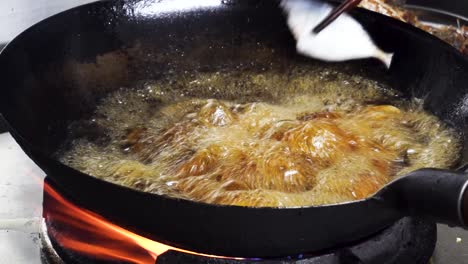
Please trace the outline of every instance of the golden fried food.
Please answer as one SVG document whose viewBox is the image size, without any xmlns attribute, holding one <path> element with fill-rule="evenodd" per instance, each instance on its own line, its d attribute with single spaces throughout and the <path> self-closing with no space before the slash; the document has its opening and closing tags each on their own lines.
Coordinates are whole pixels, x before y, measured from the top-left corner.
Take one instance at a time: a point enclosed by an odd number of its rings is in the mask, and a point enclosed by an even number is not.
<svg viewBox="0 0 468 264">
<path fill-rule="evenodd" d="M 150 144 L 140 134 L 145 133 L 145 129 L 137 128 L 128 134 L 126 142 L 133 151 L 149 153 L 162 153 L 165 148 L 178 149 L 174 146 L 192 146 L 197 150 L 184 160 L 171 165 L 175 168 L 173 180 L 174 189 L 191 199 L 207 202 L 250 206 L 269 205 L 283 206 L 285 201 L 270 193 L 300 194 L 307 196 L 318 196 L 318 190 L 349 199 L 363 199 L 376 192 L 396 174 L 402 151 L 415 144 L 410 137 L 412 132 L 402 122 L 405 118 L 404 112 L 392 105 L 375 105 L 365 106 L 351 113 L 327 111 L 295 114 L 296 119 L 287 121 L 279 119 L 283 113 L 277 113 L 278 107 L 266 104 L 244 104 L 241 111 L 232 104 L 215 100 L 207 100 L 205 104 L 200 106 L 198 112 L 188 114 L 186 118 L 170 127 Z M 146 151 L 141 149 L 142 144 L 146 144 Z M 134 169 L 128 175 L 132 177 Z"/>
<path fill-rule="evenodd" d="M 203 124 L 211 126 L 225 126 L 231 124 L 234 120 L 235 117 L 227 107 L 226 105 L 222 103 L 215 100 L 208 100 L 208 103 L 201 108 L 197 116 L 198 118 Z"/>
<path fill-rule="evenodd" d="M 351 134 L 346 133 L 338 127 L 336 122 L 314 120 L 312 121 L 305 122 L 285 132 L 282 140 L 292 152 L 300 153 L 308 157 L 321 166 L 325 167 L 330 165 L 335 162 L 342 155 L 348 155 L 355 147 L 356 142 Z"/>
<path fill-rule="evenodd" d="M 460 149 L 456 133 L 442 124 L 437 118 L 424 111 L 420 104 L 411 102 L 390 104 L 372 104 L 369 100 L 381 102 L 384 97 L 379 90 L 369 90 L 373 85 L 359 80 L 363 86 L 358 90 L 349 86 L 337 91 L 332 87 L 341 87 L 343 80 L 333 79 L 337 84 L 305 93 L 302 87 L 296 95 L 270 102 L 233 101 L 216 99 L 182 98 L 168 102 L 144 116 L 139 113 L 128 117 L 128 111 L 123 112 L 111 97 L 99 114 L 112 113 L 113 119 L 104 118 L 96 122 L 112 131 L 110 145 L 97 145 L 91 142 L 77 141 L 64 160 L 67 164 L 97 177 L 143 191 L 202 202 L 217 204 L 262 207 L 292 207 L 331 204 L 360 199 L 369 197 L 394 178 L 416 169 L 424 167 L 448 168 L 455 163 Z M 138 110 L 147 102 L 129 94 L 125 98 L 134 98 L 131 104 Z M 313 82 L 290 82 L 295 86 Z M 264 86 L 273 87 L 275 83 L 268 83 Z M 267 82 L 270 78 L 261 78 Z"/>
</svg>

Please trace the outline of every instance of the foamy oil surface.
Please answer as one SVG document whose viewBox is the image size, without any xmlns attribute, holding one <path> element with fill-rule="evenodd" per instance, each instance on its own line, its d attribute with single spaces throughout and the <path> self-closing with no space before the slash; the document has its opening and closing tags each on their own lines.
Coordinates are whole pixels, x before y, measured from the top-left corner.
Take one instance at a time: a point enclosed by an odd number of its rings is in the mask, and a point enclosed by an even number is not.
<svg viewBox="0 0 468 264">
<path fill-rule="evenodd" d="M 92 119 L 78 122 L 69 127 L 74 138 L 71 148 L 60 154 L 63 162 L 83 172 L 108 181 L 147 192 L 210 203 L 262 207 L 291 207 L 330 204 L 366 198 L 396 177 L 422 167 L 449 168 L 457 162 L 461 147 L 457 133 L 443 124 L 440 120 L 422 109 L 422 102 L 401 100 L 397 92 L 364 78 L 326 70 L 296 71 L 288 76 L 272 73 L 200 73 L 181 76 L 176 79 L 148 82 L 130 89 L 121 89 L 105 98 L 98 107 Z"/>
</svg>

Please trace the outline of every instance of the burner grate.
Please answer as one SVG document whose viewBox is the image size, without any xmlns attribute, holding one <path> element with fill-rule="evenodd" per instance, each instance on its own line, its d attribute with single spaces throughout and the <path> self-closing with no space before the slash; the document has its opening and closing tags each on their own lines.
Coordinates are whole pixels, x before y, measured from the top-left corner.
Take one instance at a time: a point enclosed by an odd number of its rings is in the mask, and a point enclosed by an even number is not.
<svg viewBox="0 0 468 264">
<path fill-rule="evenodd" d="M 45 220 L 44 220 L 41 225 L 40 235 L 41 245 L 40 243 L 41 257 L 41 262 L 44 264 L 65 264 L 65 263 L 54 248 L 48 234 L 47 226 Z"/>
</svg>

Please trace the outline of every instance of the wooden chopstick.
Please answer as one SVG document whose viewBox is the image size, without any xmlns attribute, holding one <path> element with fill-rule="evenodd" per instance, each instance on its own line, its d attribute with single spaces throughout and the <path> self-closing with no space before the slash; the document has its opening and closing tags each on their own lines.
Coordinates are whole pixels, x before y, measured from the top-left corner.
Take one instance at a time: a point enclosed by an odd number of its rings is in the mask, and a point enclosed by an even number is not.
<svg viewBox="0 0 468 264">
<path fill-rule="evenodd" d="M 331 11 L 331 13 L 321 22 L 313 29 L 313 33 L 317 34 L 319 33 L 339 17 L 342 13 L 346 12 L 355 7 L 363 0 L 344 0 L 341 4 Z"/>
</svg>

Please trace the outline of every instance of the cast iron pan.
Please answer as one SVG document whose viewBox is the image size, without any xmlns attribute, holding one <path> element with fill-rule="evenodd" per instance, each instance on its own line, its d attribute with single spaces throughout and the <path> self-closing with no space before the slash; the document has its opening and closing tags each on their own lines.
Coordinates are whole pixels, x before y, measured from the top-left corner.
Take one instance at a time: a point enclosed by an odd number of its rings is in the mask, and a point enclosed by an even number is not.
<svg viewBox="0 0 468 264">
<path fill-rule="evenodd" d="M 186 71 L 215 71 L 220 69 L 236 71 L 239 65 L 250 71 L 273 67 L 279 68 L 286 76 L 293 66 L 311 64 L 321 67 L 326 64 L 296 55 L 294 41 L 287 28 L 284 17 L 275 0 L 208 1 L 163 0 L 159 1 L 123 1 L 101 2 L 80 7 L 55 16 L 30 28 L 10 43 L 0 55 L 0 71 L 2 75 L 0 89 L 0 111 L 8 123 L 11 133 L 29 156 L 48 174 L 54 185 L 76 203 L 100 214 L 121 226 L 160 242 L 203 253 L 228 256 L 257 257 L 275 257 L 325 249 L 365 237 L 384 228 L 403 216 L 414 215 L 426 217 L 428 221 L 439 221 L 462 226 L 468 210 L 461 211 L 463 192 L 468 176 L 462 173 L 431 170 L 418 171 L 384 189 L 374 198 L 345 204 L 317 207 L 284 209 L 217 206 L 139 192 L 102 181 L 74 170 L 56 161 L 52 156 L 66 140 L 66 128 L 71 121 L 89 117 L 98 99 L 117 88 L 130 85 L 140 80 L 161 78 L 168 74 L 182 74 Z M 425 108 L 459 130 L 464 140 L 468 114 L 468 61 L 457 51 L 441 41 L 415 28 L 387 17 L 363 10 L 356 10 L 353 14 L 367 29 L 381 48 L 395 53 L 392 68 L 387 71 L 380 63 L 373 60 L 363 60 L 333 65 L 392 86 L 409 98 L 414 96 L 426 99 Z M 261 51 L 271 50 L 270 57 Z M 461 162 L 468 161 L 464 153 Z"/>
</svg>

